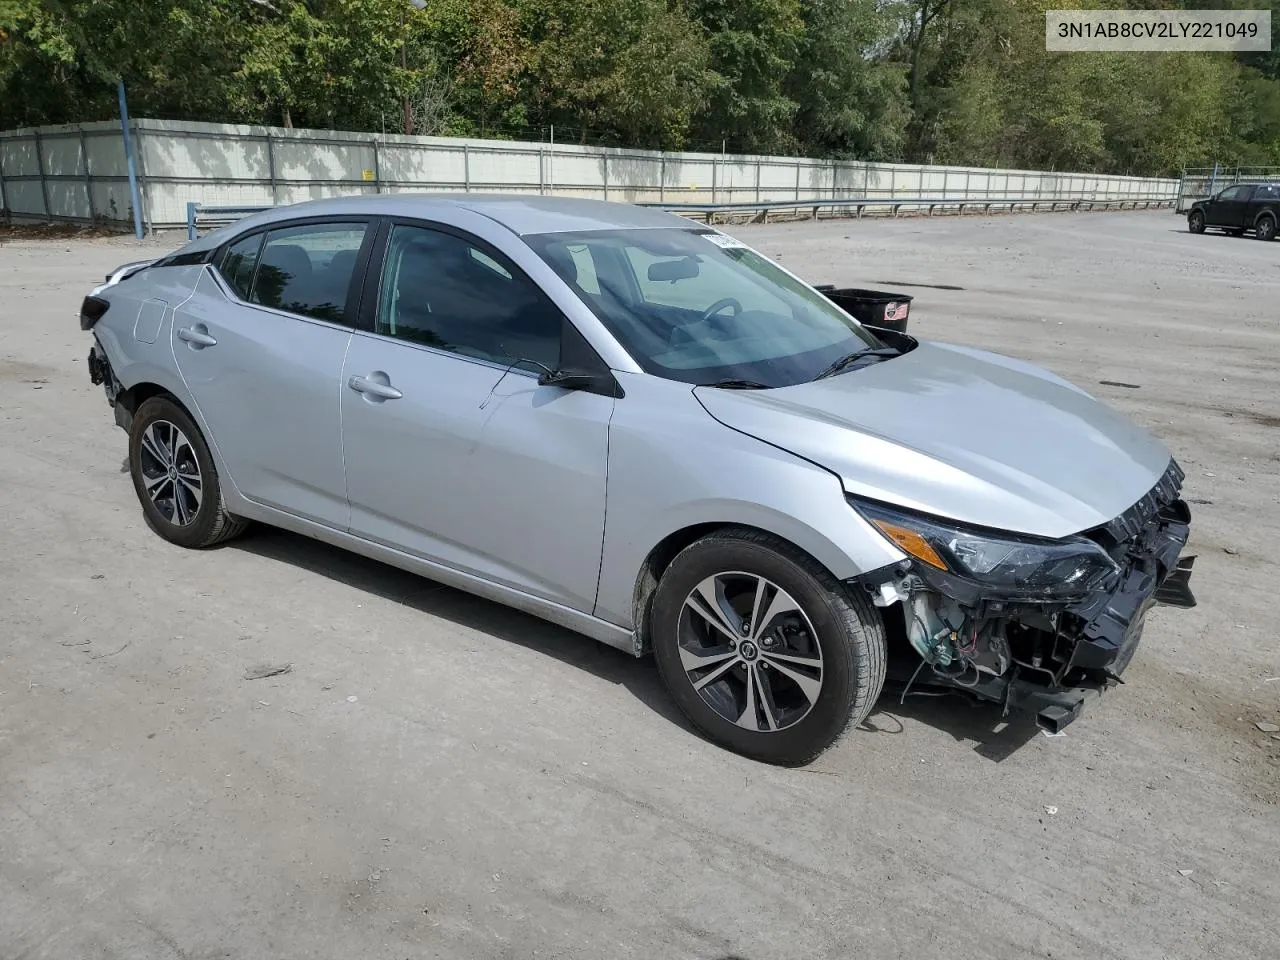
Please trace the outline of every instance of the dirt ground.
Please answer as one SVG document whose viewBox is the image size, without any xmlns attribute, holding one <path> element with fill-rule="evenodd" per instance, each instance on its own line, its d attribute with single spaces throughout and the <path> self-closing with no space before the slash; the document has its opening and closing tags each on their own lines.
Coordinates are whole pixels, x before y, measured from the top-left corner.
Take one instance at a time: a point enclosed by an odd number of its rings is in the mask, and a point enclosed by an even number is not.
<svg viewBox="0 0 1280 960">
<path fill-rule="evenodd" d="M 1187 234 L 1182 220 L 1167 211 L 776 225 L 730 229 L 811 280 L 913 292 L 912 332 L 1001 350 L 1061 372 L 1158 433 L 1182 461 L 1192 504 L 1196 610 L 1156 609 L 1124 684 L 1056 739 L 960 699 L 883 698 L 868 723 L 806 770 L 774 769 L 727 754 L 691 733 L 663 693 L 652 666 L 517 613 L 292 535 L 264 530 L 221 550 L 186 553 L 147 532 L 122 462 L 126 441 L 84 368 L 90 339 L 76 325 L 79 298 L 111 267 L 141 253 L 131 239 L 16 239 L 0 244 L 0 958 L 75 958 L 789 958 L 1249 958 L 1275 956 L 1280 885 L 1280 742 L 1254 723 L 1280 723 L 1280 670 L 1275 607 L 1280 579 L 1280 243 Z M 292 673 L 248 682 L 247 666 L 291 661 Z M 177 246 L 175 234 L 140 251 Z"/>
</svg>

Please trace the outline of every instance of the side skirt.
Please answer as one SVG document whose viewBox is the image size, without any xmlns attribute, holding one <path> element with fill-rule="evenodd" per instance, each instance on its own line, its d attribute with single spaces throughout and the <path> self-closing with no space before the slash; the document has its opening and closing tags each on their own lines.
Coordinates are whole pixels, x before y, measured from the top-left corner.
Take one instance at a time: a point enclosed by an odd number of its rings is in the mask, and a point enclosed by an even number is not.
<svg viewBox="0 0 1280 960">
<path fill-rule="evenodd" d="M 396 567 L 463 591 L 523 611 L 636 656 L 636 645 L 633 631 L 570 608 L 401 551 L 315 522 L 297 517 L 241 497 L 236 498 L 235 512 L 247 518 L 294 532 Z"/>
</svg>

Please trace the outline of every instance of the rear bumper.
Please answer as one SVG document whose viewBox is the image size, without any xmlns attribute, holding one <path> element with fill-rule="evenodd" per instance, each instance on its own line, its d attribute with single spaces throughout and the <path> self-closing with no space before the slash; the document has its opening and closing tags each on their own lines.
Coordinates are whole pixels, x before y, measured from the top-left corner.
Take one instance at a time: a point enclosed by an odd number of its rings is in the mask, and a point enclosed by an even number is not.
<svg viewBox="0 0 1280 960">
<path fill-rule="evenodd" d="M 119 395 L 122 391 L 122 386 L 116 378 L 106 354 L 96 336 L 87 359 L 87 368 L 91 384 L 103 386 L 108 403 L 113 408 L 115 423 L 127 432 L 131 426 L 132 414 L 124 403 L 119 402 Z"/>
</svg>

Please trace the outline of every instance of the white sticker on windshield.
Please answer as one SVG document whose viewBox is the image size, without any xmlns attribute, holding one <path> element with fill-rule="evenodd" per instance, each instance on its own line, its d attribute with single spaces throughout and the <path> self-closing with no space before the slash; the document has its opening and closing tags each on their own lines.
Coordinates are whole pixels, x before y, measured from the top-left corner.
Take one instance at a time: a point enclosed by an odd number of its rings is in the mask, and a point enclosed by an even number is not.
<svg viewBox="0 0 1280 960">
<path fill-rule="evenodd" d="M 741 248 L 745 248 L 746 244 L 730 236 L 720 233 L 707 233 L 701 235 L 716 245 L 726 249 Z"/>
</svg>

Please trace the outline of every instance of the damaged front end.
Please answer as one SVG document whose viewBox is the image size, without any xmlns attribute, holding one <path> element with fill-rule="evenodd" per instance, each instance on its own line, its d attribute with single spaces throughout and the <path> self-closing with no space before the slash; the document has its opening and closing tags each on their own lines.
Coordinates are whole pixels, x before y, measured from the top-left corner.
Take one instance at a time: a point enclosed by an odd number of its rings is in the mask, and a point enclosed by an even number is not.
<svg viewBox="0 0 1280 960">
<path fill-rule="evenodd" d="M 1196 605 L 1188 584 L 1194 557 L 1178 559 L 1189 535 L 1190 510 L 1179 495 L 1184 473 L 1173 460 L 1160 480 L 1140 501 L 1105 525 L 1064 540 L 1048 540 L 965 527 L 880 504 L 850 501 L 874 526 L 912 558 L 862 579 L 893 633 L 899 619 L 903 638 L 919 658 L 899 678 L 910 685 L 958 688 L 1003 705 L 1005 712 L 1020 710 L 1034 713 L 1040 726 L 1055 733 L 1078 717 L 1086 700 L 1120 681 L 1141 637 L 1146 612 L 1155 602 L 1187 607 Z"/>
</svg>

